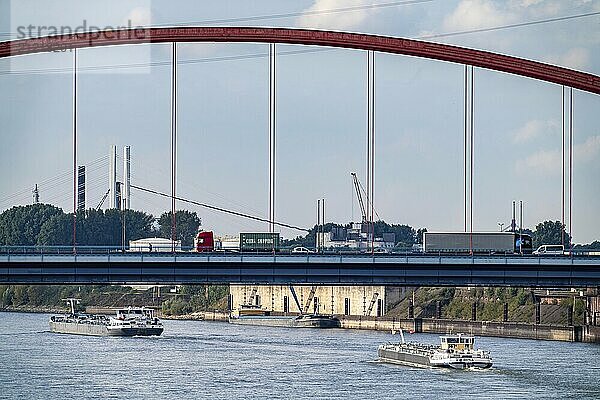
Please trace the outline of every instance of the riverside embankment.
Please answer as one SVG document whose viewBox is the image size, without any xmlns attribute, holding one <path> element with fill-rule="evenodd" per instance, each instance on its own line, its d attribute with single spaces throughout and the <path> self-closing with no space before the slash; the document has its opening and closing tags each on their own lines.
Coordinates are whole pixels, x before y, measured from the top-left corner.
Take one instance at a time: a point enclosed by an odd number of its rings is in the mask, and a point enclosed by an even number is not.
<svg viewBox="0 0 600 400">
<path fill-rule="evenodd" d="M 343 328 L 352 329 L 391 330 L 402 329 L 406 331 L 418 333 L 437 333 L 441 334 L 462 332 L 480 336 L 488 336 L 513 338 L 583 342 L 600 342 L 600 338 L 595 327 L 545 325 L 513 322 L 473 321 L 437 319 L 393 319 L 358 317 L 340 317 Z"/>
<path fill-rule="evenodd" d="M 514 322 L 474 321 L 425 318 L 407 319 L 366 317 L 354 316 L 339 316 L 342 329 L 355 329 L 389 331 L 402 329 L 407 332 L 422 333 L 434 333 L 441 334 L 462 332 L 482 336 L 529 339 L 580 342 L 600 343 L 600 327 L 592 326 L 569 326 L 534 324 Z M 162 316 L 166 319 L 191 320 L 220 321 L 224 322 L 228 320 L 228 313 L 217 311 L 204 311 L 191 314 L 176 316 Z"/>
<path fill-rule="evenodd" d="M 600 343 L 600 326 L 574 326 L 538 324 L 515 322 L 477 321 L 425 318 L 405 319 L 397 318 L 353 316 L 339 316 L 342 329 L 355 329 L 389 331 L 402 329 L 407 332 L 444 334 L 461 332 L 481 336 L 577 342 Z M 199 320 L 221 322 L 227 322 L 229 314 L 224 311 L 203 311 L 182 315 L 162 315 L 161 318 L 176 320 Z M 53 307 L 35 306 L 6 307 L 1 311 L 32 313 L 62 313 L 66 310 Z M 99 307 L 90 307 L 86 310 L 91 313 L 103 312 L 105 308 Z"/>
</svg>

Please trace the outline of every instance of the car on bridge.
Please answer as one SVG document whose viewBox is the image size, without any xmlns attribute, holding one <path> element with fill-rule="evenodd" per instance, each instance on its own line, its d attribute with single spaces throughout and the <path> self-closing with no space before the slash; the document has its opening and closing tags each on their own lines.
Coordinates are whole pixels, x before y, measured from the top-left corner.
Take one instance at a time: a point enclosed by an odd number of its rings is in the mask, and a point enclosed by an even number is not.
<svg viewBox="0 0 600 400">
<path fill-rule="evenodd" d="M 291 253 L 296 253 L 294 254 L 302 253 L 306 254 L 309 253 L 314 253 L 314 251 L 302 246 L 295 246 L 291 251 Z"/>
<path fill-rule="evenodd" d="M 564 245 L 541 245 L 531 254 L 536 255 L 545 255 L 560 256 L 565 255 Z"/>
</svg>

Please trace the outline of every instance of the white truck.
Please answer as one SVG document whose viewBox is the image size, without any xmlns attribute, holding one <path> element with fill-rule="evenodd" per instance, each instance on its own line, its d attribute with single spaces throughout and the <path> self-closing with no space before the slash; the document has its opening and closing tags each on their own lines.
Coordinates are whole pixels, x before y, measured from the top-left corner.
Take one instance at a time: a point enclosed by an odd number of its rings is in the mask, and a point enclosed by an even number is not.
<svg viewBox="0 0 600 400">
<path fill-rule="evenodd" d="M 514 254 L 516 253 L 531 254 L 532 250 L 532 243 L 531 236 L 526 234 L 520 234 L 517 232 L 473 232 L 472 234 L 469 232 L 425 232 L 423 235 L 423 251 L 426 253 L 470 253 L 503 254 Z"/>
</svg>

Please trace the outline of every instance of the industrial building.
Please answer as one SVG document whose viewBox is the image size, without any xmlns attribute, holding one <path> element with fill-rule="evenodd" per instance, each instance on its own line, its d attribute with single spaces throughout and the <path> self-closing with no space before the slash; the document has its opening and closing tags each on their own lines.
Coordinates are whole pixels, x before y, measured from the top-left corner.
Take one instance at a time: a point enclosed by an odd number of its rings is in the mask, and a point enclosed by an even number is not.
<svg viewBox="0 0 600 400">
<path fill-rule="evenodd" d="M 396 305 L 397 305 L 404 296 L 405 288 L 388 286 L 328 286 L 294 285 L 294 289 L 297 295 L 303 313 L 314 313 L 359 316 L 383 316 Z M 289 313 L 299 313 L 298 309 L 289 286 L 285 285 L 242 285 L 230 284 L 230 290 L 229 303 L 231 308 L 235 309 L 242 305 L 255 305 L 272 312 Z"/>
<path fill-rule="evenodd" d="M 385 233 L 380 237 L 373 238 L 371 233 L 368 232 L 368 224 L 365 222 L 361 223 L 351 222 L 348 228 L 344 227 L 332 227 L 331 232 L 321 232 L 317 233 L 317 237 L 323 249 L 344 249 L 361 250 L 366 251 L 372 248 L 377 249 L 382 249 L 389 251 L 395 247 L 395 233 Z"/>
<path fill-rule="evenodd" d="M 107 194 L 109 195 L 109 200 L 108 209 L 120 209 L 127 210 L 131 208 L 131 151 L 130 146 L 124 146 L 123 151 L 123 179 L 121 183 L 117 179 L 117 167 L 118 163 L 117 154 L 117 145 L 110 145 L 109 164 L 109 186 Z"/>
</svg>

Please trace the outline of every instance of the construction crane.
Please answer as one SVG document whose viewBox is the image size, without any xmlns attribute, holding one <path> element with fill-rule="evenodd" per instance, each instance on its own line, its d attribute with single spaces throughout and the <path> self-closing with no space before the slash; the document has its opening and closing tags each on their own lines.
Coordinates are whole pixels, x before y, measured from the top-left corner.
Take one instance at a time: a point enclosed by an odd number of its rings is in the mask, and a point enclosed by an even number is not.
<svg viewBox="0 0 600 400">
<path fill-rule="evenodd" d="M 370 316 L 371 313 L 379 295 L 378 291 L 377 293 L 376 291 L 373 295 L 368 308 L 366 312 L 366 316 Z"/>
<path fill-rule="evenodd" d="M 304 310 L 304 314 L 308 313 L 310 306 L 311 303 L 314 297 L 316 290 L 316 286 L 312 286 L 308 296 L 307 302 L 306 302 Z"/>
<path fill-rule="evenodd" d="M 359 205 L 361 210 L 362 222 L 363 223 L 367 222 L 367 217 L 366 212 L 365 205 L 363 201 L 361 190 L 362 188 L 356 174 L 357 173 L 351 172 L 351 176 L 352 176 L 355 189 Z"/>
<path fill-rule="evenodd" d="M 366 192 L 360 183 L 355 172 L 351 172 L 351 176 L 352 176 L 355 189 L 357 196 L 358 201 L 361 211 L 362 223 L 366 223 L 368 221 L 366 209 L 369 205 L 367 200 L 367 203 L 363 202 L 362 192 L 366 195 Z M 373 209 L 374 213 L 380 221 L 381 219 L 379 215 L 375 209 Z"/>
<path fill-rule="evenodd" d="M 302 308 L 299 301 L 295 290 L 293 286 L 291 285 L 290 284 L 289 288 L 292 295 L 294 299 L 299 311 L 302 316 L 303 313 Z"/>
<path fill-rule="evenodd" d="M 108 189 L 108 190 L 104 195 L 100 202 L 96 208 L 96 211 L 100 210 L 100 209 L 104 203 L 108 196 L 110 192 L 110 189 Z"/>
</svg>

